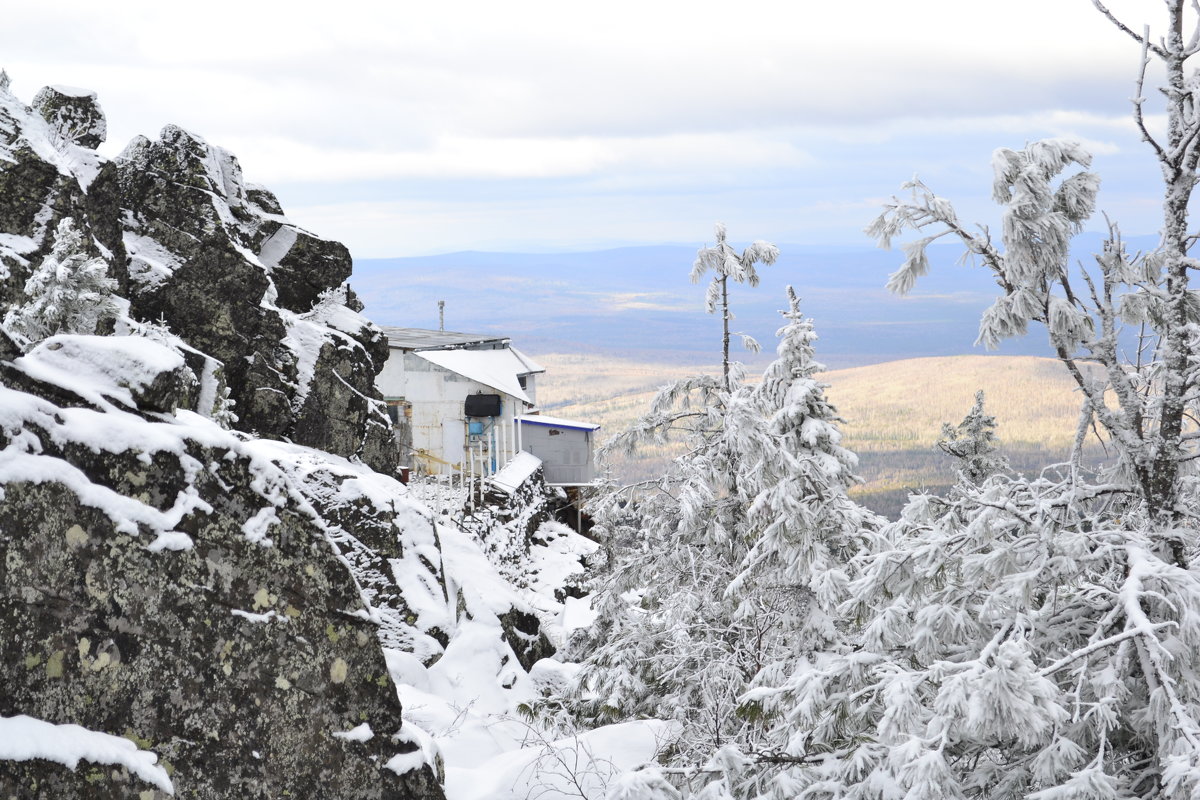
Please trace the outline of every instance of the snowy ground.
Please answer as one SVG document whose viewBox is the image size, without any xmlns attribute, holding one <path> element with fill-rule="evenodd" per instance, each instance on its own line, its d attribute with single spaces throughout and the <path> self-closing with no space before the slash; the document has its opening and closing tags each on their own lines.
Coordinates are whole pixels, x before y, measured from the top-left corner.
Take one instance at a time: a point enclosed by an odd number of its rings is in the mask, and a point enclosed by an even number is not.
<svg viewBox="0 0 1200 800">
<path fill-rule="evenodd" d="M 387 651 L 388 663 L 399 690 L 407 722 L 429 734 L 444 763 L 447 800 L 603 799 L 607 785 L 621 773 L 653 760 L 669 733 L 668 722 L 642 721 L 608 726 L 567 738 L 553 739 L 522 717 L 517 707 L 538 697 L 538 683 L 571 668 L 547 658 L 535 666 L 532 678 L 510 659 L 506 662 L 505 646 L 497 646 L 497 629 L 485 623 L 473 623 L 460 630 L 442 659 L 428 670 L 406 653 Z"/>
<path fill-rule="evenodd" d="M 520 710 L 541 696 L 544 689 L 563 685 L 575 666 L 544 658 L 527 674 L 503 639 L 497 615 L 514 602 L 535 609 L 552 641 L 561 642 L 571 630 L 592 623 L 589 598 L 557 600 L 554 593 L 579 566 L 579 553 L 596 547 L 564 526 L 551 523 L 530 554 L 528 586 L 519 589 L 500 576 L 471 535 L 449 525 L 436 504 L 462 501 L 445 487 L 415 485 L 411 494 L 430 504 L 438 518 L 444 571 L 462 593 L 465 608 L 443 657 L 427 669 L 409 653 L 385 650 L 392 677 L 398 687 L 406 721 L 428 734 L 444 765 L 448 800 L 580 800 L 600 800 L 618 774 L 653 760 L 669 733 L 668 723 L 657 721 L 623 723 L 556 739 Z"/>
</svg>

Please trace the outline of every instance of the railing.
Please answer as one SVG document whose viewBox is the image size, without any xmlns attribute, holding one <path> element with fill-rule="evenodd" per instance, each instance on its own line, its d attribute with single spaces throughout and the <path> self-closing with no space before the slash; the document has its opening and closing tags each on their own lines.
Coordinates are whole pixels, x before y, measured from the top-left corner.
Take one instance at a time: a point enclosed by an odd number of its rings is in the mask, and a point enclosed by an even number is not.
<svg viewBox="0 0 1200 800">
<path fill-rule="evenodd" d="M 443 459 L 424 450 L 413 450 L 414 461 L 420 462 L 423 474 L 444 478 L 450 487 L 471 488 L 471 500 L 482 499 L 482 479 L 492 476 L 506 465 L 521 449 L 520 427 L 514 419 L 500 417 L 487 424 L 482 434 L 470 435 L 464 447 L 462 460 L 456 463 Z"/>
</svg>

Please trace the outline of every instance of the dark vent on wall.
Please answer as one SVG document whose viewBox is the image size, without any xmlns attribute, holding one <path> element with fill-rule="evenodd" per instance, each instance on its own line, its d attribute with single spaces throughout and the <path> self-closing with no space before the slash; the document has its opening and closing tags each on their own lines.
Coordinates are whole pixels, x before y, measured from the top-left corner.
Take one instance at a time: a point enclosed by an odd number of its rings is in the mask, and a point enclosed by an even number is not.
<svg viewBox="0 0 1200 800">
<path fill-rule="evenodd" d="M 501 399 L 499 394 L 477 394 L 467 396 L 465 402 L 465 415 L 469 417 L 499 417 L 501 412 Z"/>
</svg>

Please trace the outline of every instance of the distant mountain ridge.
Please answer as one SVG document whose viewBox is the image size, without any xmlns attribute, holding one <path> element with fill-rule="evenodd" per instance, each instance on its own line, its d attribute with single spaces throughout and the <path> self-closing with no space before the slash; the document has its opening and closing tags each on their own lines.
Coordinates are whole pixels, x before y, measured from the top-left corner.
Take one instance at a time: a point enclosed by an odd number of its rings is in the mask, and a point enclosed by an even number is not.
<svg viewBox="0 0 1200 800">
<path fill-rule="evenodd" d="M 370 318 L 380 324 L 437 327 L 437 300 L 446 300 L 446 328 L 511 335 L 532 352 L 592 352 L 682 363 L 711 361 L 719 345 L 719 320 L 703 312 L 704 287 L 688 282 L 698 244 L 627 247 L 580 253 L 500 253 L 471 251 L 419 257 L 354 260 L 355 285 Z M 980 315 L 994 299 L 997 287 L 985 268 L 959 265 L 962 249 L 948 244 L 930 246 L 931 271 L 908 297 L 898 297 L 885 290 L 886 279 L 904 260 L 901 251 L 882 251 L 865 242 L 861 247 L 782 244 L 779 262 L 762 270 L 762 284 L 756 288 L 735 285 L 732 290 L 736 329 L 750 333 L 770 352 L 787 284 L 793 285 L 802 298 L 802 310 L 814 319 L 820 337 L 817 356 L 834 369 L 914 357 L 985 353 L 974 345 Z M 1044 337 L 1035 329 L 1026 338 L 1005 343 L 1000 354 L 1049 356 Z M 1075 257 L 1086 259 L 1101 248 L 1099 234 L 1084 234 L 1076 239 Z M 1130 251 L 1153 246 L 1157 237 L 1147 236 L 1126 240 Z"/>
</svg>

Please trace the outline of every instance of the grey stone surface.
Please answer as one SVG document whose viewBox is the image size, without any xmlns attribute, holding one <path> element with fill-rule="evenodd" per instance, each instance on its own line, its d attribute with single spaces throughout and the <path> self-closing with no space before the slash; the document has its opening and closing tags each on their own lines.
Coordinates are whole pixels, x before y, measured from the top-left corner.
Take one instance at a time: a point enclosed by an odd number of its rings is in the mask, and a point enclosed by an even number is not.
<svg viewBox="0 0 1200 800">
<path fill-rule="evenodd" d="M 311 376 L 298 372 L 299 354 L 284 341 L 308 343 L 305 337 L 288 337 L 290 327 L 312 323 L 310 311 L 324 293 L 339 289 L 350 275 L 351 258 L 343 245 L 316 237 L 281 220 L 279 202 L 265 188 L 247 188 L 235 156 L 180 128 L 168 125 L 155 142 L 142 137 L 131 143 L 117 161 L 122 209 L 126 209 L 126 234 L 149 238 L 166 249 L 176 263 L 171 274 L 156 281 L 134 282 L 130 292 L 133 312 L 143 319 L 163 319 L 192 346 L 223 361 L 242 428 L 264 436 L 288 439 L 345 456 L 354 456 L 388 473 L 395 469 L 395 448 L 374 381 L 387 352 L 370 344 L 379 335 L 363 334 L 360 347 L 345 347 L 337 334 L 321 347 Z"/>
<path fill-rule="evenodd" d="M 261 797 L 438 798 L 441 793 L 429 768 L 399 776 L 382 766 L 392 757 L 416 746 L 388 738 L 402 729 L 401 706 L 388 676 L 373 624 L 362 618 L 362 598 L 346 564 L 331 548 L 321 510 L 295 495 L 278 505 L 269 543 L 253 541 L 244 527 L 262 509 L 278 501 L 281 483 L 239 448 L 199 442 L 170 422 L 143 422 L 147 441 L 179 441 L 184 449 L 97 451 L 88 430 L 105 425 L 104 417 L 116 415 L 128 426 L 125 412 L 82 409 L 45 401 L 23 419 L 17 444 L 6 429 L 0 447 L 27 450 L 34 476 L 52 470 L 64 480 L 5 480 L 0 508 L 0 630 L 9 644 L 0 658 L 0 716 L 21 714 L 124 736 L 159 754 L 173 776 L 177 798 Z M 75 774 L 47 761 L 2 764 L 0 796 L 127 797 L 152 788 L 114 767 L 86 763 Z M 155 550 L 157 531 L 133 514 L 113 516 L 96 498 L 108 493 L 166 514 L 182 509 L 170 533 L 186 535 L 190 548 Z M 0 363 L 3 384 L 52 398 L 57 390 Z M 366 743 L 339 741 L 331 733 L 352 728 L 367 721 L 378 736 Z M 20 408 L 26 399 L 9 389 L 7 405 Z M 398 545 L 376 537 L 383 556 Z M 356 527 L 369 527 L 366 508 Z"/>
<path fill-rule="evenodd" d="M 56 223 L 69 215 L 85 233 L 89 254 L 103 257 L 135 319 L 165 322 L 173 334 L 162 341 L 182 357 L 151 376 L 143 365 L 114 366 L 111 383 L 99 386 L 38 370 L 65 346 L 52 339 L 28 352 L 0 331 L 0 592 L 0 716 L 24 715 L 125 737 L 160 756 L 179 798 L 442 798 L 434 771 L 429 766 L 397 774 L 385 766 L 391 757 L 415 750 L 380 649 L 381 626 L 411 617 L 388 563 L 402 556 L 394 507 L 339 503 L 319 480 L 303 485 L 253 449 L 253 434 L 297 441 L 390 470 L 390 427 L 372 384 L 384 346 L 375 328 L 347 311 L 361 307 L 345 286 L 351 263 L 344 247 L 293 228 L 268 190 L 246 186 L 235 158 L 170 125 L 159 140 L 137 139 L 116 163 L 90 152 L 104 137 L 104 116 L 91 95 L 46 89 L 26 108 L 0 85 L 0 230 L 0 301 L 23 302 L 28 273 L 48 253 Z M 41 759 L 0 762 L 0 797 L 114 798 L 166 796 L 120 767 L 83 761 L 75 771 Z M 235 401 L 239 433 L 176 412 L 193 410 L 207 416 L 227 386 Z M 377 734 L 365 743 L 333 737 L 364 722 Z M 87 336 L 69 342 L 89 362 Z M 273 524 L 255 526 L 266 511 Z"/>
</svg>

